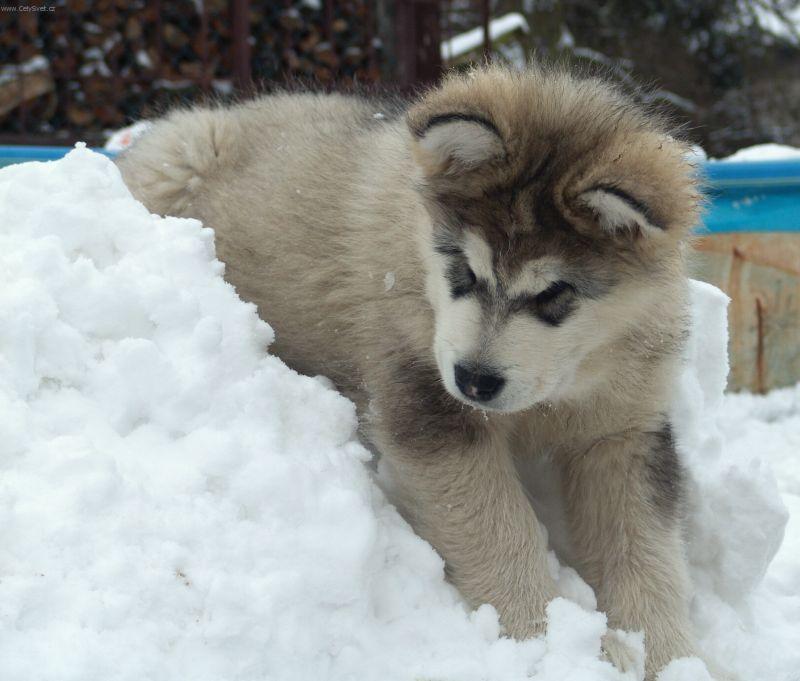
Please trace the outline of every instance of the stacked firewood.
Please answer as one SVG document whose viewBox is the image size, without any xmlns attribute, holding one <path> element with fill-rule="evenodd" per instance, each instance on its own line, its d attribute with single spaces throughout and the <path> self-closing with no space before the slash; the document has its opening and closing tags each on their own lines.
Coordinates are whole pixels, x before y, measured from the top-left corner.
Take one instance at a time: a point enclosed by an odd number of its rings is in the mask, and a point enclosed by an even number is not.
<svg viewBox="0 0 800 681">
<path fill-rule="evenodd" d="M 230 0 L 47 0 L 53 11 L 0 12 L 0 133 L 64 133 L 66 137 L 99 135 L 105 130 L 116 128 L 136 119 L 153 115 L 173 102 L 233 96 L 235 79 L 233 54 L 234 40 L 248 40 L 250 47 L 252 80 L 261 88 L 295 79 L 327 86 L 377 80 L 381 53 L 371 14 L 374 0 L 338 0 L 327 7 L 324 0 L 274 0 L 250 3 L 249 35 L 233 36 Z"/>
<path fill-rule="evenodd" d="M 326 8 L 324 0 L 306 0 L 302 2 L 289 2 L 253 3 L 251 22 L 254 40 L 253 67 L 254 78 L 263 81 L 280 81 L 288 78 L 327 85 L 346 86 L 355 83 L 374 83 L 380 78 L 378 69 L 381 53 L 381 43 L 377 36 L 374 12 L 375 0 L 341 0 L 331 3 L 331 9 Z"/>
</svg>

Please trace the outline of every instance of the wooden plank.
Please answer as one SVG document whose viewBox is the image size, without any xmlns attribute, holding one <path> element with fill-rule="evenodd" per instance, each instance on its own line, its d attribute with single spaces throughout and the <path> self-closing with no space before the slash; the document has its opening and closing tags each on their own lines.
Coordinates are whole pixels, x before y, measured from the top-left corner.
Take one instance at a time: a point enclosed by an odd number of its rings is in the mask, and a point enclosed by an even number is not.
<svg viewBox="0 0 800 681">
<path fill-rule="evenodd" d="M 793 385 L 800 380 L 800 233 L 733 233 L 708 236 L 697 241 L 691 267 L 693 276 L 718 286 L 732 298 L 729 314 L 731 371 L 729 381 L 729 389 L 762 392 L 775 388 Z"/>
</svg>

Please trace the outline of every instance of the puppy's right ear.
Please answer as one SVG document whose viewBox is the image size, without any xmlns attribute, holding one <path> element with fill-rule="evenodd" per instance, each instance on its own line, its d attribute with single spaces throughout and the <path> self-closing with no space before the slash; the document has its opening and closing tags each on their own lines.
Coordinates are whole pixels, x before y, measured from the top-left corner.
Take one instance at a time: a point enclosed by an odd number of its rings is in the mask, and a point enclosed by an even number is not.
<svg viewBox="0 0 800 681">
<path fill-rule="evenodd" d="M 427 175 L 446 174 L 454 175 L 471 170 L 485 163 L 505 157 L 505 149 L 501 135 L 495 125 L 487 119 L 476 115 L 452 112 L 433 116 L 419 123 L 409 123 L 414 140 L 414 154 L 417 161 Z"/>
</svg>

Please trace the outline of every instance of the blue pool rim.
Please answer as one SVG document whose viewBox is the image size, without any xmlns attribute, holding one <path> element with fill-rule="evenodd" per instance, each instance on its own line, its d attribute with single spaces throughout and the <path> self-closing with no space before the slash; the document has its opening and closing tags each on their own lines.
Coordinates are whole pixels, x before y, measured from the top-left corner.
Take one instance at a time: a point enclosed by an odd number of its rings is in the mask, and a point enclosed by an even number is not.
<svg viewBox="0 0 800 681">
<path fill-rule="evenodd" d="M 33 161 L 48 161 L 57 160 L 61 158 L 75 147 L 45 146 L 0 145 L 0 167 L 13 163 L 17 163 Z M 113 158 L 117 155 L 117 152 L 107 150 L 100 148 L 92 147 L 91 150 Z"/>
<path fill-rule="evenodd" d="M 752 188 L 765 187 L 794 187 L 800 189 L 800 157 L 794 158 L 775 160 L 752 161 L 748 162 L 740 161 L 708 161 L 703 164 L 701 172 L 713 188 L 738 187 Z"/>
</svg>

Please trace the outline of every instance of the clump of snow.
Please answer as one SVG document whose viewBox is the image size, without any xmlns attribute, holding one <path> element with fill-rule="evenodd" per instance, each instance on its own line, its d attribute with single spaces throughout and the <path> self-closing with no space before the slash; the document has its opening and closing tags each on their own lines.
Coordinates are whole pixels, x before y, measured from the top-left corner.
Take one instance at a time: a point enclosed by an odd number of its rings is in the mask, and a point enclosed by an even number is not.
<svg viewBox="0 0 800 681">
<path fill-rule="evenodd" d="M 701 370 L 684 373 L 674 418 L 680 437 L 679 444 L 691 473 L 692 498 L 695 507 L 689 517 L 689 527 L 692 544 L 691 556 L 697 582 L 702 582 L 729 602 L 736 603 L 761 581 L 770 562 L 780 546 L 787 517 L 772 471 L 756 450 L 738 453 L 734 458 L 724 447 L 724 439 L 718 424 L 708 417 L 718 414 L 727 378 L 726 366 L 714 359 L 727 356 L 727 319 L 725 313 L 727 296 L 711 285 L 696 281 L 692 290 L 695 332 L 690 339 L 688 350 L 691 364 Z"/>
<path fill-rule="evenodd" d="M 502 636 L 495 611 L 488 604 L 471 613 L 444 579 L 442 560 L 398 515 L 363 464 L 369 455 L 356 439 L 355 409 L 324 380 L 300 376 L 266 351 L 273 332 L 222 278 L 224 266 L 215 259 L 212 231 L 196 221 L 152 215 L 131 197 L 113 163 L 81 147 L 57 162 L 17 164 L 0 170 L 0 606 L 0 667 L 3 679 L 95 681 L 117 679 L 420 680 L 632 681 L 598 656 L 607 621 L 578 573 L 550 558 L 562 595 L 548 606 L 548 630 L 543 638 L 518 643 Z M 800 662 L 793 637 L 797 631 L 798 527 L 779 571 L 758 582 L 779 542 L 785 516 L 771 475 L 748 447 L 726 445 L 721 394 L 724 383 L 725 299 L 712 287 L 694 285 L 695 331 L 675 421 L 691 474 L 690 552 L 697 585 L 695 621 L 705 649 L 754 681 L 789 681 Z M 705 669 L 699 660 L 673 661 L 660 681 L 702 681 Z M 758 409 L 766 433 L 776 412 L 798 414 L 796 406 Z M 746 440 L 746 402 L 736 418 Z M 800 473 L 794 465 L 794 495 L 800 494 Z M 640 647 L 640 635 L 618 634 Z"/>
<path fill-rule="evenodd" d="M 449 39 L 441 42 L 440 48 L 441 58 L 445 61 L 459 57 L 479 48 L 484 44 L 484 28 L 480 26 L 456 35 Z M 527 21 L 523 15 L 517 12 L 512 12 L 489 21 L 489 42 L 494 42 L 516 31 L 529 32 L 530 28 Z"/>
<path fill-rule="evenodd" d="M 717 435 L 723 441 L 717 464 L 705 457 L 709 478 L 716 471 L 721 477 L 713 484 L 708 478 L 700 493 L 711 493 L 711 485 L 715 488 L 714 499 L 704 511 L 717 528 L 716 534 L 709 529 L 704 534 L 706 540 L 713 543 L 704 551 L 699 550 L 699 541 L 693 544 L 692 556 L 710 559 L 705 568 L 699 565 L 695 572 L 698 587 L 694 605 L 694 621 L 704 649 L 717 660 L 723 660 L 745 680 L 770 681 L 798 681 L 800 677 L 800 648 L 797 644 L 800 630 L 800 454 L 800 385 L 761 396 L 744 394 L 726 396 L 715 420 Z M 728 585 L 715 577 L 714 563 L 726 563 L 726 555 L 730 562 L 722 570 L 732 580 Z M 782 532 L 785 538 L 767 569 L 766 562 L 777 546 Z M 732 565 L 743 570 L 743 580 L 730 573 Z M 735 587 L 744 589 L 748 583 L 755 586 L 749 592 L 735 593 Z M 757 576 L 766 568 L 766 576 L 757 584 Z M 723 488 L 729 488 L 727 502 L 722 499 Z M 714 542 L 714 533 L 721 539 Z"/>
<path fill-rule="evenodd" d="M 742 9 L 746 12 L 752 14 L 760 26 L 766 31 L 783 40 L 795 45 L 800 44 L 800 8 L 794 3 L 787 3 L 782 8 L 779 3 L 761 2 L 754 2 L 745 0 Z"/>
<path fill-rule="evenodd" d="M 705 666 L 698 658 L 682 658 L 677 660 L 673 660 L 658 676 L 658 681 L 712 681 L 712 678 Z"/>
<path fill-rule="evenodd" d="M 800 159 L 800 149 L 790 146 L 773 143 L 765 143 L 741 149 L 722 160 L 729 161 L 736 161 L 740 162 L 749 161 L 776 160 L 793 159 Z"/>
<path fill-rule="evenodd" d="M 151 123 L 147 121 L 139 121 L 131 125 L 113 132 L 110 135 L 104 146 L 107 151 L 119 152 L 127 148 L 140 136 L 149 129 Z"/>
<path fill-rule="evenodd" d="M 0 67 L 0 84 L 5 84 L 19 79 L 20 75 L 26 75 L 38 72 L 48 72 L 50 67 L 49 61 L 43 55 L 37 55 L 20 64 L 5 64 Z"/>
</svg>

